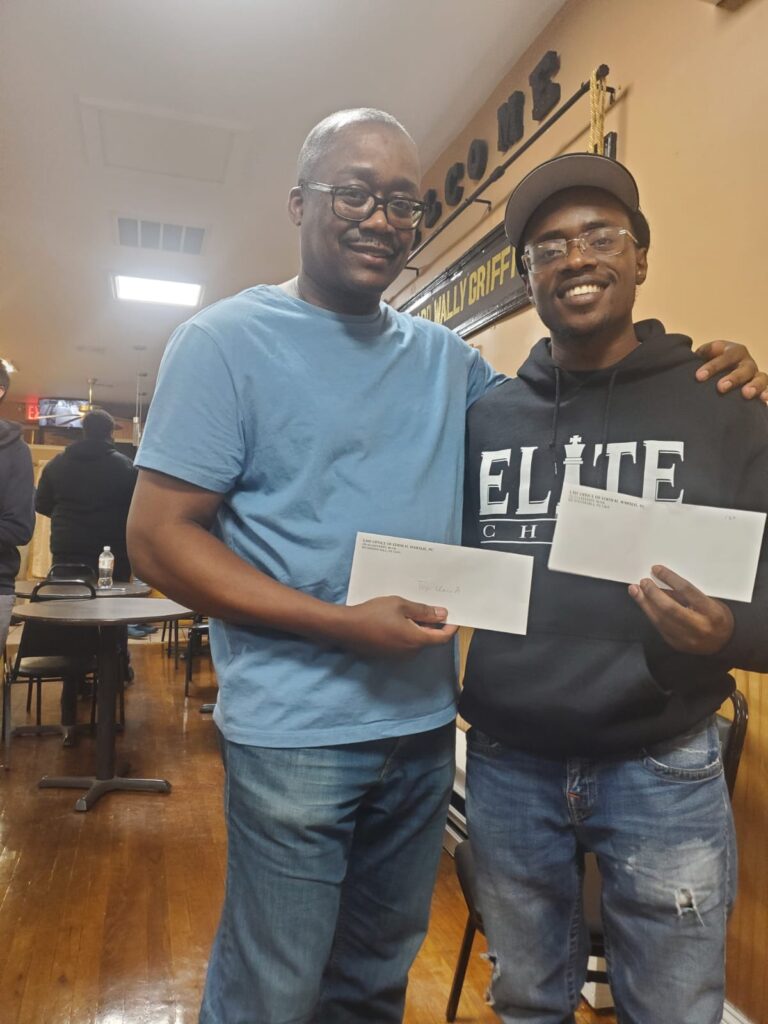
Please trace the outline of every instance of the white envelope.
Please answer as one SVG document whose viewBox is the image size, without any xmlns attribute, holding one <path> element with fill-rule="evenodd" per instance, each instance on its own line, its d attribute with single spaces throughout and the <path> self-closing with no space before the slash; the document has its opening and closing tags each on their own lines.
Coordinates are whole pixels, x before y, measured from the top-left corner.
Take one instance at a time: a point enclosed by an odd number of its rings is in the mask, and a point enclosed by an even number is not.
<svg viewBox="0 0 768 1024">
<path fill-rule="evenodd" d="M 347 601 L 348 605 L 358 604 L 373 598 L 392 595 L 448 609 L 447 623 L 518 634 L 526 634 L 532 574 L 533 559 L 529 556 L 365 533 L 357 533 Z"/>
<path fill-rule="evenodd" d="M 561 498 L 549 561 L 549 569 L 633 584 L 651 575 L 651 565 L 662 564 L 684 577 L 709 596 L 749 602 L 753 592 L 766 514 L 670 502 L 658 502 L 588 487 L 565 485 Z"/>
</svg>

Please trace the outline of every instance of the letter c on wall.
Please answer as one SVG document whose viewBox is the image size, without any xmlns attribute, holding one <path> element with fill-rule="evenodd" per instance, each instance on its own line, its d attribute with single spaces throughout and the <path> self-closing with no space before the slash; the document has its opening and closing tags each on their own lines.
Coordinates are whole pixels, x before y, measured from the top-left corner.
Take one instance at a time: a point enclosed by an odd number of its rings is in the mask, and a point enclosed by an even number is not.
<svg viewBox="0 0 768 1024">
<path fill-rule="evenodd" d="M 460 202 L 463 196 L 464 190 L 460 183 L 464 176 L 465 167 L 463 163 L 457 162 L 450 167 L 446 175 L 445 184 L 445 200 L 448 205 L 455 206 Z"/>
</svg>

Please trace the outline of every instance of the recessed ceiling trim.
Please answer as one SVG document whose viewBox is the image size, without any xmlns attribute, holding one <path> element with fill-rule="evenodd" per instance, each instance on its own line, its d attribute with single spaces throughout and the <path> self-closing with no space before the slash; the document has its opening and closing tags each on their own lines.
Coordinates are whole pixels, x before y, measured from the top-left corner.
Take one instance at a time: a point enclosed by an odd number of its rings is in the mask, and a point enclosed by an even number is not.
<svg viewBox="0 0 768 1024">
<path fill-rule="evenodd" d="M 127 104 L 108 103 L 80 98 L 79 105 L 87 158 L 92 165 L 110 171 L 123 171 L 180 178 L 219 185 L 230 183 L 235 169 L 242 167 L 242 152 L 248 127 L 227 121 L 190 117 L 160 108 L 139 107 Z"/>
</svg>

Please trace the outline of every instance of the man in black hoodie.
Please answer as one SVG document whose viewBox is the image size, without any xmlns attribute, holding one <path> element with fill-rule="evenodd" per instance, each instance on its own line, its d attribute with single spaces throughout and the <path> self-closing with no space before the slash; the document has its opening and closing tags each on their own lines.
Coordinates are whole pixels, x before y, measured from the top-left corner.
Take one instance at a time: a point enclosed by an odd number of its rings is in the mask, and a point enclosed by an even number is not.
<svg viewBox="0 0 768 1024">
<path fill-rule="evenodd" d="M 20 564 L 18 547 L 27 544 L 31 539 L 35 525 L 34 502 L 34 480 L 31 456 L 28 448 L 21 438 L 21 430 L 18 424 L 0 420 L 0 657 L 4 649 L 14 602 L 14 583 Z M 0 403 L 4 400 L 10 385 L 10 378 L 5 364 L 0 359 Z"/>
<path fill-rule="evenodd" d="M 36 511 L 51 518 L 51 551 L 54 562 L 83 563 L 98 573 L 98 559 L 103 547 L 109 545 L 115 557 L 114 576 L 115 580 L 130 580 L 131 572 L 126 545 L 126 523 L 136 478 L 136 471 L 131 460 L 116 450 L 112 440 L 115 422 L 105 410 L 94 410 L 83 418 L 84 439 L 69 446 L 44 467 L 37 490 Z"/>
<path fill-rule="evenodd" d="M 84 439 L 69 446 L 44 467 L 38 486 L 36 501 L 36 511 L 51 518 L 51 551 L 54 563 L 77 563 L 86 565 L 98 575 L 98 559 L 103 547 L 109 546 L 115 558 L 113 577 L 120 582 L 130 580 L 131 568 L 126 549 L 126 522 L 136 479 L 136 471 L 131 460 L 116 450 L 112 441 L 115 421 L 105 410 L 93 410 L 83 418 Z M 82 680 L 69 676 L 62 681 L 61 718 L 64 746 L 73 746 L 76 742 L 77 693 Z"/>
<path fill-rule="evenodd" d="M 734 686 L 727 670 L 736 666 L 763 672 L 768 666 L 765 620 L 768 568 L 764 546 L 752 604 L 724 602 L 707 597 L 667 567 L 647 566 L 671 590 L 663 591 L 649 577 L 631 586 L 547 570 L 562 483 L 575 483 L 657 500 L 765 511 L 768 507 L 768 420 L 765 409 L 737 400 L 715 401 L 714 385 L 690 385 L 695 358 L 686 337 L 667 334 L 659 321 L 632 322 L 635 288 L 645 280 L 650 233 L 631 174 L 617 162 L 589 154 L 571 154 L 542 164 L 524 179 L 510 197 L 505 223 L 532 301 L 551 334 L 535 346 L 518 376 L 489 392 L 469 410 L 465 542 L 534 556 L 535 562 L 527 636 L 476 631 L 470 648 L 460 711 L 472 725 L 468 743 L 468 819 L 478 871 L 480 905 L 495 966 L 492 987 L 495 1008 L 505 1023 L 560 1024 L 571 1022 L 585 976 L 587 943 L 580 914 L 583 852 L 595 851 L 603 878 L 603 911 L 610 976 L 620 1022 L 636 1024 L 720 1024 L 723 1006 L 725 925 L 734 894 L 736 862 L 730 809 L 713 715 Z"/>
</svg>

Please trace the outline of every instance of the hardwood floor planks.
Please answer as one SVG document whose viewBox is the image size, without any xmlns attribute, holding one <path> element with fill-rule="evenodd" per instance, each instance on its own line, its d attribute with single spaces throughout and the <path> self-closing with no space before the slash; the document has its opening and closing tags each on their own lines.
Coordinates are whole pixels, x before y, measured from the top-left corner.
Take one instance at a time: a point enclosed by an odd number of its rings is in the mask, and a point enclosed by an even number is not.
<svg viewBox="0 0 768 1024">
<path fill-rule="evenodd" d="M 183 662 L 177 672 L 155 639 L 130 645 L 137 682 L 126 692 L 127 727 L 118 741 L 118 763 L 127 762 L 133 775 L 168 778 L 174 786 L 171 794 L 116 793 L 106 796 L 87 814 L 74 813 L 75 790 L 37 790 L 40 775 L 90 772 L 94 740 L 85 736 L 75 750 L 63 750 L 57 737 L 14 739 L 11 771 L 0 773 L 0 1024 L 195 1024 L 207 957 L 218 918 L 226 860 L 226 843 L 221 806 L 222 772 L 212 720 L 198 713 L 199 704 L 216 698 L 207 658 L 196 665 L 191 698 L 183 700 Z M 412 972 L 404 1024 L 441 1024 L 465 921 L 465 911 L 451 859 L 444 854 L 434 898 L 430 932 Z M 483 938 L 477 938 L 456 1020 L 489 1024 L 497 1019 L 483 999 L 490 968 L 481 958 Z M 45 687 L 44 720 L 56 720 L 57 686 Z M 608 1023 L 613 1019 L 583 1010 L 578 1024 Z M 19 687 L 14 704 L 14 721 L 24 719 L 23 692 Z M 87 719 L 87 706 L 81 705 L 81 719 Z"/>
</svg>

